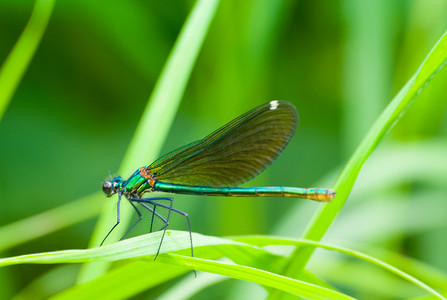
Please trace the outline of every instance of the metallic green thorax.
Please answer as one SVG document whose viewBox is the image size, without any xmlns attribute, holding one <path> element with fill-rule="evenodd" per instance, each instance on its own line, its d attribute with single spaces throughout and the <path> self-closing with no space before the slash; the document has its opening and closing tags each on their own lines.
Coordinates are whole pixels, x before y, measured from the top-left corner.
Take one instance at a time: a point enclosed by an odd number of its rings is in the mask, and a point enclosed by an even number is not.
<svg viewBox="0 0 447 300">
<path fill-rule="evenodd" d="M 128 195 L 130 195 L 139 198 L 143 193 L 148 192 L 152 190 L 152 188 L 145 177 L 143 177 L 140 173 L 140 169 L 137 169 L 125 182 L 124 180 L 119 188 L 123 194 Z"/>
</svg>

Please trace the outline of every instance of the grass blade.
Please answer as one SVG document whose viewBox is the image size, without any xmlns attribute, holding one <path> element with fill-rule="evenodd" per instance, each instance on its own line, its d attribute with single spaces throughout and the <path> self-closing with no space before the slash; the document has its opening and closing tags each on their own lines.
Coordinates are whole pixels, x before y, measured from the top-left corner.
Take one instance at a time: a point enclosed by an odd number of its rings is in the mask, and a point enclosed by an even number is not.
<svg viewBox="0 0 447 300">
<path fill-rule="evenodd" d="M 286 239 L 268 236 L 257 236 L 253 237 L 238 237 L 233 240 L 239 241 L 253 245 L 261 246 L 274 245 L 306 245 L 313 246 L 314 250 L 317 247 L 329 250 L 333 250 L 353 256 L 374 264 L 420 287 L 439 299 L 445 300 L 445 298 L 435 290 L 423 282 L 412 276 L 383 261 L 369 255 L 351 249 L 315 242 L 309 240 L 291 239 Z"/>
<path fill-rule="evenodd" d="M 188 232 L 168 231 L 159 257 L 151 265 L 162 263 L 185 267 L 192 270 L 197 270 L 219 274 L 242 280 L 253 282 L 307 298 L 318 299 L 353 299 L 348 296 L 333 290 L 290 278 L 252 267 L 200 258 L 189 257 L 176 254 L 165 254 L 169 252 L 182 250 L 189 251 L 189 245 Z M 136 259 L 151 262 L 157 251 L 162 232 L 136 237 L 107 246 L 83 250 L 68 250 L 33 254 L 0 259 L 0 266 L 29 263 L 42 264 L 67 263 L 77 263 L 97 261 L 114 261 L 128 259 Z M 271 256 L 264 249 L 235 241 L 208 236 L 194 234 L 194 239 L 197 247 L 207 248 L 211 251 L 215 251 L 217 244 L 221 247 L 245 249 L 249 251 L 257 252 L 260 256 L 264 255 Z M 114 284 L 110 288 L 122 289 L 121 284 Z M 96 285 L 91 282 L 85 284 L 95 290 Z M 77 288 L 73 288 L 73 293 L 79 296 Z M 121 280 L 123 276 L 113 276 L 117 280 Z M 152 276 L 157 275 L 152 272 L 145 272 Z M 68 294 L 63 294 L 66 298 L 73 298 Z M 90 289 L 82 291 L 88 294 Z"/>
<path fill-rule="evenodd" d="M 445 32 L 444 34 L 434 47 L 416 72 L 402 89 L 395 97 L 382 113 L 373 125 L 369 132 L 350 159 L 338 178 L 334 186 L 337 196 L 333 202 L 320 207 L 307 229 L 303 237 L 312 240 L 320 240 L 328 229 L 346 201 L 348 197 L 361 168 L 368 157 L 403 114 L 409 106 L 426 86 L 430 81 L 440 70 L 446 62 L 447 56 L 447 36 Z M 299 247 L 293 255 L 290 263 L 283 272 L 286 276 L 295 277 L 302 270 L 310 258 L 314 250 L 313 248 L 305 247 Z M 270 299 L 278 299 L 281 294 L 273 292 L 270 296 Z"/>
<path fill-rule="evenodd" d="M 0 71 L 0 121 L 22 78 L 34 55 L 45 31 L 54 6 L 54 0 L 36 0 L 29 22 L 11 52 L 6 59 Z"/>
<path fill-rule="evenodd" d="M 0 251 L 13 247 L 31 240 L 36 239 L 50 233 L 70 226 L 81 222 L 96 216 L 100 210 L 102 203 L 103 194 L 98 192 L 80 199 L 75 202 L 71 202 L 30 217 L 20 220 L 4 226 L 0 227 L 0 239 L 2 242 L 0 245 Z"/>
<path fill-rule="evenodd" d="M 210 24 L 217 9 L 219 1 L 198 0 L 183 28 L 163 70 L 146 107 L 120 168 L 120 174 L 126 174 L 134 168 L 155 159 L 165 139 L 178 107 L 187 82 Z M 109 229 L 110 220 L 114 218 L 112 207 L 113 203 L 109 202 L 104 207 L 90 243 L 90 247 L 98 245 Z M 79 280 L 81 282 L 87 281 L 103 274 L 108 267 L 108 264 L 98 265 L 85 265 L 81 270 Z M 132 208 L 123 207 L 121 211 L 122 219 L 127 220 Z M 116 235 L 123 235 L 125 226 L 121 226 L 116 229 Z"/>
<path fill-rule="evenodd" d="M 281 259 L 274 261 L 271 253 L 259 247 L 271 245 L 286 245 L 319 247 L 324 249 L 338 251 L 361 259 L 376 265 L 416 285 L 440 299 L 445 299 L 442 295 L 418 279 L 376 258 L 354 250 L 307 240 L 278 238 L 267 236 L 247 236 L 237 237 L 232 240 L 194 234 L 196 247 L 204 257 L 219 258 L 224 253 L 238 264 L 219 262 L 207 259 L 184 256 L 168 253 L 175 251 L 189 251 L 188 232 L 168 231 L 161 252 L 166 255 L 160 255 L 156 262 L 180 266 L 249 281 L 276 288 L 286 292 L 312 298 L 321 295 L 331 298 L 336 297 L 342 297 L 337 292 L 308 283 L 281 276 L 263 269 L 269 269 L 272 264 L 281 263 L 286 257 L 273 255 Z M 117 281 L 116 288 L 120 289 L 119 282 L 128 284 L 126 278 L 131 281 L 136 277 L 145 276 L 135 288 L 126 290 L 126 297 L 130 296 L 184 273 L 184 271 L 175 268 L 160 277 L 157 270 L 161 270 L 158 265 L 151 262 L 158 249 L 161 232 L 136 237 L 107 246 L 83 250 L 69 250 L 34 254 L 0 259 L 0 266 L 29 263 L 45 264 L 62 263 L 78 263 L 94 261 L 114 261 L 128 259 L 143 261 L 142 266 L 132 263 L 119 268 L 104 276 L 64 291 L 62 295 L 69 297 L 80 296 L 96 291 L 111 288 L 109 283 L 113 280 Z M 255 257 L 253 263 L 248 257 Z M 114 293 L 113 289 L 105 294 Z M 248 263 L 258 267 L 247 266 Z M 104 287 L 96 290 L 97 286 Z"/>
<path fill-rule="evenodd" d="M 194 270 L 198 270 L 232 277 L 237 279 L 244 280 L 256 283 L 302 297 L 310 299 L 354 299 L 339 292 L 302 281 L 290 278 L 265 271 L 249 267 L 208 260 L 172 254 L 168 254 L 168 255 L 160 257 L 160 261 L 186 266 Z"/>
<path fill-rule="evenodd" d="M 129 150 L 124 161 L 120 169 L 121 174 L 128 173 L 132 167 L 155 159 L 164 141 L 181 97 L 181 93 L 188 79 L 192 67 L 191 63 L 179 66 L 182 62 L 180 58 L 182 53 L 179 49 L 174 56 L 174 50 L 171 57 L 176 57 L 174 62 L 168 61 L 164 71 L 156 87 L 157 93 L 162 95 L 156 97 L 154 92 L 145 111 L 145 116 L 139 124 L 145 123 L 146 132 L 140 129 L 131 142 L 136 145 L 131 146 L 134 150 Z M 0 245 L 0 251 L 18 245 L 80 222 L 96 215 L 100 210 L 99 203 L 95 200 L 99 197 L 104 198 L 103 192 L 92 194 L 82 198 L 74 200 L 67 204 L 10 224 L 0 227 L 0 240 L 8 241 Z M 198 54 L 198 49 L 193 53 L 192 40 L 188 42 L 183 40 L 182 47 L 195 58 Z M 95 246 L 104 234 L 104 228 L 97 226 L 97 239 L 92 239 L 91 246 Z M 200 31 L 190 38 L 194 39 L 202 38 L 195 43 L 203 43 L 204 36 L 199 36 Z M 218 1 L 210 2 L 206 5 L 215 5 L 213 9 L 217 9 Z M 183 78 L 178 77 L 183 69 L 185 74 Z M 38 228 L 34 225 L 36 223 L 45 225 Z M 96 204 L 87 206 L 90 200 Z M 45 222 L 45 220 L 57 220 L 57 222 Z M 135 138 L 141 142 L 132 142 Z M 19 236 L 14 232 L 23 232 Z M 194 29 L 189 29 L 189 36 Z M 164 91 L 158 86 L 164 86 Z M 146 113 L 149 110 L 156 113 Z M 206 15 L 212 19 L 213 15 Z M 209 22 L 203 26 L 209 26 Z M 207 14 L 216 13 L 212 11 Z M 61 218 L 59 216 L 69 216 Z M 150 125 L 151 129 L 146 128 Z M 202 10 L 202 14 L 206 11 Z"/>
</svg>

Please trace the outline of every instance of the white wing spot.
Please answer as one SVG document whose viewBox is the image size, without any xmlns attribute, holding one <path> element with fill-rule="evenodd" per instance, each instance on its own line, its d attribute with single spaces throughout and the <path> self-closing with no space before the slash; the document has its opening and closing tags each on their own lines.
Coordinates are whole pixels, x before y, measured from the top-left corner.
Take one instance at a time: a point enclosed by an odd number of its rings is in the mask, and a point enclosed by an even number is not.
<svg viewBox="0 0 447 300">
<path fill-rule="evenodd" d="M 270 110 L 274 110 L 277 109 L 277 108 L 279 104 L 277 100 L 273 100 L 275 101 L 271 101 L 270 104 Z"/>
</svg>

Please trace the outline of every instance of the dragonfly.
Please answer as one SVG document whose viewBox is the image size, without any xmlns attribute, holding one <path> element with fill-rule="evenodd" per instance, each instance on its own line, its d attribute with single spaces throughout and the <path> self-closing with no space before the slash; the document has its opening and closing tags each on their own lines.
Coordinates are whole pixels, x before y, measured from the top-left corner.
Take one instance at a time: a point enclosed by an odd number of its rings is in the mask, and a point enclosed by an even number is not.
<svg viewBox="0 0 447 300">
<path fill-rule="evenodd" d="M 104 182 L 102 188 L 104 193 L 109 197 L 118 194 L 116 223 L 110 230 L 102 241 L 101 246 L 120 222 L 120 202 L 123 195 L 138 215 L 138 219 L 119 240 L 121 240 L 143 219 L 142 214 L 139 209 L 143 208 L 149 211 L 152 215 L 150 226 L 150 233 L 153 229 L 154 217 L 158 218 L 163 224 L 159 231 L 163 230 L 162 236 L 155 258 L 158 256 L 169 221 L 172 212 L 183 216 L 187 222 L 191 247 L 191 253 L 193 257 L 193 248 L 191 228 L 188 214 L 173 207 L 173 197 L 151 197 L 145 198 L 144 194 L 154 192 L 160 192 L 180 194 L 237 197 L 292 197 L 309 199 L 320 202 L 329 202 L 335 197 L 335 193 L 332 189 L 320 188 L 306 188 L 279 186 L 262 187 L 239 187 L 264 171 L 280 154 L 287 145 L 294 134 L 298 121 L 298 114 L 296 109 L 290 102 L 274 100 L 253 109 L 236 118 L 205 137 L 169 152 L 149 165 L 139 168 L 126 180 L 119 176 Z M 157 211 L 157 207 L 168 211 L 164 216 Z"/>
</svg>

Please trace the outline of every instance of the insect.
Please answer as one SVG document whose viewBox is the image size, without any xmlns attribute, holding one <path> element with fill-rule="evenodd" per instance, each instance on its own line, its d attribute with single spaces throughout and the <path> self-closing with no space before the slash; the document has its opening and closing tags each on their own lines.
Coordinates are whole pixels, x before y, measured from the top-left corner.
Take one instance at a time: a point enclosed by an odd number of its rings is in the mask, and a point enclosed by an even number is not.
<svg viewBox="0 0 447 300">
<path fill-rule="evenodd" d="M 101 243 L 101 246 L 107 238 L 120 222 L 120 214 L 119 207 L 122 196 L 126 198 L 135 210 L 139 218 L 129 229 L 121 239 L 136 226 L 142 217 L 139 207 L 146 209 L 152 213 L 150 232 L 155 217 L 161 220 L 164 225 L 158 230 L 164 230 L 156 256 L 160 250 L 169 220 L 172 211 L 186 218 L 190 239 L 192 256 L 193 252 L 191 228 L 188 214 L 173 208 L 173 197 L 160 197 L 144 198 L 143 194 L 157 191 L 166 193 L 242 197 L 264 197 L 268 196 L 305 198 L 321 202 L 327 202 L 334 198 L 335 194 L 332 189 L 287 187 L 280 186 L 270 187 L 237 187 L 256 177 L 276 159 L 286 146 L 294 134 L 298 120 L 298 114 L 292 103 L 276 100 L 255 108 L 249 111 L 221 127 L 204 138 L 181 147 L 161 157 L 150 165 L 139 168 L 126 180 L 119 176 L 104 182 L 102 189 L 108 197 L 118 193 L 117 214 L 117 221 Z M 167 210 L 167 216 L 163 216 L 156 211 L 157 206 Z"/>
</svg>

